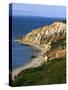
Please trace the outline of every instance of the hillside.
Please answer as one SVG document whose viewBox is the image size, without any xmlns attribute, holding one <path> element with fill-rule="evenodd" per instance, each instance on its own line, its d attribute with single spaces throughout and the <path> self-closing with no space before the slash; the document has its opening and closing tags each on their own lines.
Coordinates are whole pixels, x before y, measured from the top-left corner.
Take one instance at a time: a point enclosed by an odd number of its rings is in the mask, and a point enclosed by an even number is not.
<svg viewBox="0 0 68 90">
<path fill-rule="evenodd" d="M 55 59 L 51 61 L 48 62 L 48 64 L 44 64 L 41 66 L 40 67 L 27 69 L 23 71 L 22 70 L 12 84 L 12 86 L 21 86 L 36 85 L 40 85 L 44 84 L 42 85 L 49 84 L 59 84 L 66 83 L 66 62 L 65 58 L 61 58 L 59 59 Z"/>
<path fill-rule="evenodd" d="M 41 49 L 42 53 L 38 56 L 36 58 L 32 59 L 32 61 L 29 65 L 25 66 L 29 68 L 22 69 L 22 70 L 15 78 L 15 79 L 12 84 L 13 84 L 13 86 L 29 85 L 33 85 L 48 84 L 58 84 L 65 83 L 66 81 L 66 23 L 62 22 L 55 22 L 49 25 L 45 26 L 32 30 L 33 31 L 29 33 L 23 37 L 17 40 L 17 42 L 21 43 L 22 44 L 26 44 L 30 45 L 35 46 L 39 49 Z M 38 58 L 39 56 L 39 60 Z"/>
<path fill-rule="evenodd" d="M 24 36 L 26 37 L 21 38 L 21 42 L 25 43 L 23 42 L 28 43 L 32 43 L 36 45 L 36 44 L 40 46 L 41 47 L 45 48 L 45 45 L 49 42 L 55 41 L 61 39 L 63 39 L 65 37 L 66 33 L 66 24 L 62 22 L 53 22 L 55 23 L 45 26 L 32 30 L 32 32 L 31 32 L 26 35 Z"/>
<path fill-rule="evenodd" d="M 62 57 L 62 54 L 64 56 L 66 52 L 66 23 L 62 22 L 55 22 L 49 25 L 38 28 L 33 30 L 29 33 L 23 37 L 18 40 L 19 43 L 26 44 L 30 45 L 35 46 L 43 51 L 44 51 L 43 56 L 45 58 L 47 58 L 45 62 L 47 62 L 47 59 L 50 58 L 57 58 L 58 56 L 58 58 Z M 61 56 L 59 56 L 60 53 Z"/>
</svg>

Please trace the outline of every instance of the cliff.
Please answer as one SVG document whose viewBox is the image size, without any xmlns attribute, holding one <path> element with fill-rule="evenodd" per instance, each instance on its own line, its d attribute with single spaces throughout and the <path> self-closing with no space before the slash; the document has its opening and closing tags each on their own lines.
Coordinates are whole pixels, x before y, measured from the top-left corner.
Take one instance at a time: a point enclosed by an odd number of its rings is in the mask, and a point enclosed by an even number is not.
<svg viewBox="0 0 68 90">
<path fill-rule="evenodd" d="M 35 29 L 34 29 L 29 33 L 20 39 L 21 44 L 22 43 L 27 43 L 25 44 L 30 43 L 34 45 L 37 45 L 42 48 L 45 49 L 46 49 L 46 45 L 48 44 L 49 46 L 51 43 L 52 42 L 56 42 L 58 40 L 64 39 L 66 36 L 66 24 L 62 22 L 55 22 L 49 25 L 45 26 Z"/>
<path fill-rule="evenodd" d="M 65 36 L 66 28 L 66 24 L 65 24 L 61 22 L 54 22 L 53 24 L 46 26 L 45 26 L 32 30 L 32 32 L 28 33 L 23 39 L 22 37 L 22 41 L 26 42 L 30 42 L 36 44 L 34 43 L 39 44 L 46 44 L 48 40 L 51 41 L 52 41 L 56 40 L 60 38 L 60 39 L 64 37 Z M 63 34 L 64 34 L 64 35 L 63 36 Z M 50 39 L 49 40 L 49 38 L 50 38 Z"/>
<path fill-rule="evenodd" d="M 20 43 L 31 45 L 36 47 L 44 51 L 43 52 L 42 54 L 44 54 L 41 56 L 46 56 L 43 58 L 45 58 L 49 57 L 50 59 L 54 57 L 55 58 L 58 56 L 58 57 L 65 56 L 66 50 L 66 23 L 62 22 L 55 22 L 49 25 L 44 26 L 36 29 L 34 29 L 29 33 L 23 37 L 18 40 L 19 44 Z M 65 54 L 60 56 L 59 55 L 58 53 L 61 52 L 60 54 L 63 53 L 61 54 Z M 47 60 L 46 61 L 47 63 Z"/>
<path fill-rule="evenodd" d="M 24 70 L 30 68 L 35 68 L 41 66 L 41 65 L 47 63 L 48 61 L 49 63 L 51 59 L 53 63 L 53 61 L 54 59 L 56 63 L 57 62 L 56 60 L 60 61 L 58 62 L 62 62 L 62 61 L 59 60 L 64 60 L 63 62 L 66 62 L 65 61 L 64 57 L 65 59 L 66 57 L 66 24 L 62 22 L 55 22 L 49 25 L 38 28 L 33 30 L 29 33 L 23 37 L 17 40 L 16 41 L 23 44 L 27 44 L 30 45 L 35 46 L 40 49 L 42 50 L 42 51 L 39 56 L 38 56 L 35 58 L 28 64 L 23 67 L 18 69 L 19 70 L 15 70 L 12 74 L 13 74 L 12 76 L 14 81 L 14 76 L 16 76 L 21 72 L 19 71 Z"/>
<path fill-rule="evenodd" d="M 35 85 L 39 84 L 37 85 L 44 84 L 50 84 L 65 83 L 66 81 L 66 24 L 62 22 L 54 22 L 54 23 L 49 25 L 38 28 L 33 30 L 29 33 L 23 37 L 17 40 L 16 41 L 23 44 L 26 44 L 34 46 L 39 47 L 39 50 L 41 47 L 42 53 L 40 55 L 35 58 L 28 64 L 21 68 L 20 68 L 12 73 L 14 78 L 14 76 L 16 76 L 15 79 L 12 84 L 14 85 L 12 86 L 31 85 Z"/>
</svg>

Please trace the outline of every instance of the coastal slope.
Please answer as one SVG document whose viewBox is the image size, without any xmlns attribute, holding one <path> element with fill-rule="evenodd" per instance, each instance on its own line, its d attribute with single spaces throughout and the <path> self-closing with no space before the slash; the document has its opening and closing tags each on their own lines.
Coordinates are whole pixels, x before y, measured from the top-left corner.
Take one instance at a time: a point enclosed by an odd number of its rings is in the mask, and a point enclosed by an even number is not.
<svg viewBox="0 0 68 90">
<path fill-rule="evenodd" d="M 16 78 L 12 83 L 12 87 L 13 85 L 14 87 L 17 86 L 24 86 L 39 85 L 43 85 L 47 84 L 45 85 L 50 84 L 61 84 L 66 83 L 66 58 L 61 58 L 59 59 L 53 59 L 53 60 L 48 62 L 48 64 L 45 64 L 45 63 L 40 66 L 35 68 L 31 68 L 24 70 L 21 71 Z"/>
<path fill-rule="evenodd" d="M 26 85 L 45 84 L 60 83 L 64 83 L 66 80 L 65 76 L 66 74 L 65 68 L 66 62 L 66 23 L 62 22 L 56 22 L 52 23 L 52 24 L 37 28 L 38 29 L 34 29 L 29 33 L 23 37 L 20 38 L 15 41 L 22 44 L 31 45 L 41 50 L 41 51 L 40 55 L 36 57 L 33 59 L 32 60 L 29 64 L 25 65 L 25 66 L 15 70 L 12 72 L 13 74 L 12 76 L 14 80 L 13 82 L 13 86 L 22 85 Z M 35 82 L 33 78 L 34 76 L 33 77 L 34 74 L 38 75 L 37 80 L 38 82 L 37 83 L 35 78 Z M 39 71 L 39 67 L 40 69 L 40 71 L 43 66 L 44 67 L 41 72 Z M 51 67 L 52 69 L 55 68 L 54 72 L 52 72 Z M 63 74 L 62 77 L 61 74 L 58 73 L 60 73 L 61 70 Z M 51 72 L 55 74 L 53 75 L 52 77 Z M 40 80 L 38 80 L 41 76 L 42 79 Z M 28 77 L 30 77 L 31 75 L 30 81 Z M 30 71 L 34 73 L 33 74 L 31 73 L 30 72 Z M 47 78 L 45 78 L 46 77 L 49 76 L 47 80 Z M 54 77 L 58 77 L 57 78 L 53 78 L 54 75 Z M 52 82 L 49 80 L 52 79 Z M 21 84 L 19 83 L 21 80 Z M 24 76 L 21 75 L 24 74 Z M 41 75 L 44 74 L 44 76 Z M 45 79 L 45 80 L 44 82 L 44 77 Z M 28 75 L 27 77 L 25 76 Z M 55 67 L 56 65 L 56 69 Z M 57 69 L 57 73 L 56 71 Z M 39 73 L 37 73 L 38 71 Z M 14 77 L 15 75 L 15 79 Z M 61 76 L 62 78 L 60 78 Z M 27 73 L 24 73 L 25 72 Z M 31 82 L 28 82 L 29 81 Z"/>
<path fill-rule="evenodd" d="M 29 33 L 23 37 L 19 40 L 21 43 L 29 44 L 36 45 L 42 49 L 43 51 L 43 49 L 47 50 L 48 46 L 46 47 L 47 44 L 51 44 L 51 42 L 53 42 L 54 40 L 54 42 L 58 40 L 64 39 L 66 36 L 66 24 L 62 22 L 55 22 L 49 25 L 44 26 L 36 29 L 34 29 Z"/>
</svg>

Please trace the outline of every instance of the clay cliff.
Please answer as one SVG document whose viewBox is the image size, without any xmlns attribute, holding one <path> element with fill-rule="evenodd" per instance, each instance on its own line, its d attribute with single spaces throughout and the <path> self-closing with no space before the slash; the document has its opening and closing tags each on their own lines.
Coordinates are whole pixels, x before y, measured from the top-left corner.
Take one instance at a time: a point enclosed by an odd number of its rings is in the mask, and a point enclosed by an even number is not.
<svg viewBox="0 0 68 90">
<path fill-rule="evenodd" d="M 46 63 L 51 60 L 53 61 L 54 60 L 60 60 L 58 61 L 63 60 L 65 61 L 64 57 L 65 59 L 66 57 L 66 23 L 60 22 L 55 22 L 51 24 L 46 26 L 40 27 L 36 29 L 34 29 L 29 33 L 23 37 L 20 38 L 16 40 L 15 41 L 22 44 L 31 45 L 36 47 L 40 49 L 41 49 L 41 53 L 33 59 L 32 60 L 29 64 L 25 65 L 22 69 L 21 67 L 18 71 L 13 72 L 13 77 L 12 77 L 14 81 L 14 75 L 17 75 L 20 71 L 28 68 L 32 68 L 40 66 L 45 63 Z"/>
<path fill-rule="evenodd" d="M 52 24 L 37 28 L 38 29 L 34 29 L 29 33 L 23 37 L 18 40 L 19 43 L 31 45 L 37 47 L 42 50 L 43 50 L 43 57 L 48 57 L 50 59 L 64 57 L 66 53 L 66 23 L 62 22 L 56 22 L 52 23 Z"/>
<path fill-rule="evenodd" d="M 66 24 L 62 22 L 55 22 L 49 25 L 45 26 L 35 29 L 34 29 L 29 33 L 20 39 L 20 42 L 25 43 L 30 43 L 34 45 L 36 45 L 42 48 L 46 49 L 46 45 L 48 45 L 48 47 L 51 43 L 52 42 L 57 42 L 55 41 L 60 40 L 66 38 Z"/>
</svg>

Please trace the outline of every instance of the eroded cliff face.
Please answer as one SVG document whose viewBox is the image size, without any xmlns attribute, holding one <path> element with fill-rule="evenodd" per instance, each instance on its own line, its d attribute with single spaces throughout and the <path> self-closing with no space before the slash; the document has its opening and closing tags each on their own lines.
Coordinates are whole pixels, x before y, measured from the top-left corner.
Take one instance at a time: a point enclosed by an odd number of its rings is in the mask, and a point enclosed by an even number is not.
<svg viewBox="0 0 68 90">
<path fill-rule="evenodd" d="M 31 62 L 24 67 L 20 69 L 17 71 L 13 72 L 12 78 L 14 81 L 14 74 L 16 76 L 20 71 L 28 68 L 32 68 L 37 67 L 43 64 L 44 63 L 46 63 L 50 60 L 56 60 L 54 59 L 58 60 L 56 59 L 62 60 L 66 60 L 64 59 L 66 56 L 66 24 L 62 22 L 54 22 L 54 23 L 49 25 L 38 28 L 33 30 L 29 33 L 23 37 L 17 40 L 14 40 L 20 43 L 32 45 L 37 46 L 43 50 L 41 54 L 35 58 L 33 58 L 35 59 L 31 61 L 33 62 Z M 60 59 L 61 58 L 63 59 Z"/>
<path fill-rule="evenodd" d="M 37 46 L 43 50 L 44 51 L 43 55 L 44 57 L 48 57 L 50 59 L 64 57 L 66 53 L 65 54 L 66 50 L 66 24 L 62 22 L 55 22 L 49 25 L 38 28 L 33 30 L 29 33 L 20 39 L 20 42 L 23 43 L 31 45 L 31 44 Z"/>
<path fill-rule="evenodd" d="M 33 31 L 27 34 L 27 35 L 22 38 L 21 37 L 21 42 L 31 43 L 36 44 L 42 46 L 44 46 L 50 42 L 60 40 L 58 39 L 62 39 L 66 37 L 66 24 L 62 22 L 53 22 L 55 23 L 45 26 L 32 30 Z"/>
</svg>

